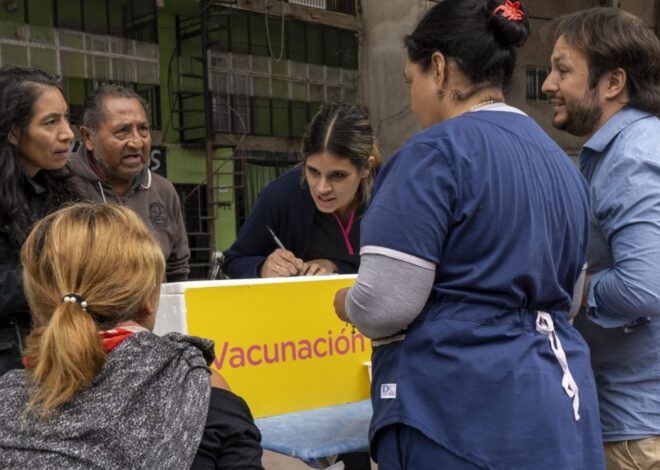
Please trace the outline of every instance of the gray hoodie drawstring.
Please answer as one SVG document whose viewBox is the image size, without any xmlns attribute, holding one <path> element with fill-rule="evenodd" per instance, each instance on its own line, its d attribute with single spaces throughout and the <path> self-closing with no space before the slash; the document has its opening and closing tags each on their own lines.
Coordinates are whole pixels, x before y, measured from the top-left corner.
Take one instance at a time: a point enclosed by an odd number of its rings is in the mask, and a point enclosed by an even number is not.
<svg viewBox="0 0 660 470">
<path fill-rule="evenodd" d="M 152 177 L 151 172 L 148 168 L 147 170 L 148 180 L 146 185 L 142 184 L 140 184 L 141 187 L 145 189 L 149 189 L 151 187 L 152 181 Z"/>
<path fill-rule="evenodd" d="M 104 204 L 107 205 L 107 201 L 105 196 L 104 193 L 102 185 L 100 181 L 97 181 L 97 182 Z"/>
</svg>

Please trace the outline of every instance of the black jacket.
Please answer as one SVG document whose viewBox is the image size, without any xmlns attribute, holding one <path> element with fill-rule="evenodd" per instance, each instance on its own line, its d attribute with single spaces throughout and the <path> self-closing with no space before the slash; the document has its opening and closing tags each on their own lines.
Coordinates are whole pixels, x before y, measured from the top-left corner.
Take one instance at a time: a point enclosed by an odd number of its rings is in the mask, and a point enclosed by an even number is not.
<svg viewBox="0 0 660 470">
<path fill-rule="evenodd" d="M 0 376 L 10 369 L 21 367 L 22 343 L 30 328 L 30 313 L 23 289 L 23 277 L 20 264 L 20 255 L 21 247 L 12 239 L 7 218 L 0 214 Z M 62 194 L 54 195 L 47 190 L 41 172 L 33 178 L 24 173 L 22 177 L 22 188 L 26 198 L 28 211 L 28 221 L 32 224 L 41 218 L 49 211 L 57 207 L 59 201 L 74 198 L 67 182 L 60 180 L 62 185 Z"/>
<path fill-rule="evenodd" d="M 224 252 L 223 272 L 232 278 L 258 278 L 260 268 L 265 260 L 277 247 L 266 227 L 271 228 L 286 247 L 298 257 L 304 259 L 310 245 L 316 207 L 309 191 L 302 183 L 302 167 L 296 167 L 273 181 L 262 190 L 252 211 L 240 230 L 234 244 Z M 357 272 L 356 267 L 347 263 L 332 260 L 337 266 L 339 274 L 352 274 Z"/>
<path fill-rule="evenodd" d="M 26 298 L 23 289 L 22 272 L 20 266 L 20 247 L 12 240 L 8 223 L 1 213 L 0 215 L 0 376 L 9 369 L 20 367 L 22 352 L 22 341 L 30 327 L 30 314 Z M 30 221 L 34 222 L 44 215 L 44 209 L 46 205 L 47 191 L 39 182 L 39 176 L 33 179 L 24 174 L 22 187 L 26 196 L 29 212 L 28 216 Z"/>
</svg>

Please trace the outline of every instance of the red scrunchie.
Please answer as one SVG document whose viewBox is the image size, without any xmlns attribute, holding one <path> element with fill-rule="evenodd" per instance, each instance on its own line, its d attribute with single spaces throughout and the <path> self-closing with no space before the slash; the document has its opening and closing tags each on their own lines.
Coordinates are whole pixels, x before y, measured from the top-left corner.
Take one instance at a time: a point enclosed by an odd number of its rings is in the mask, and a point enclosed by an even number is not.
<svg viewBox="0 0 660 470">
<path fill-rule="evenodd" d="M 514 1 L 506 0 L 504 4 L 500 5 L 492 11 L 494 15 L 501 12 L 503 17 L 512 21 L 521 21 L 524 17 L 524 12 L 522 11 L 520 1 Z"/>
</svg>

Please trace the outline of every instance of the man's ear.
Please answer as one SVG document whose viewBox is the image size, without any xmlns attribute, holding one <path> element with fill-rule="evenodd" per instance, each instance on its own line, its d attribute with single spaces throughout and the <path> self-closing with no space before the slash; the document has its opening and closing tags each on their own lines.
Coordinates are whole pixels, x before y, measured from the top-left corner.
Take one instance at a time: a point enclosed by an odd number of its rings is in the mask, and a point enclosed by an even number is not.
<svg viewBox="0 0 660 470">
<path fill-rule="evenodd" d="M 90 152 L 94 150 L 94 145 L 92 139 L 92 131 L 88 128 L 85 126 L 80 125 L 82 126 L 79 126 L 80 135 L 83 142 L 88 151 L 90 151 Z"/>
<path fill-rule="evenodd" d="M 20 141 L 20 132 L 14 126 L 10 132 L 7 139 L 9 143 L 15 146 L 18 146 Z"/>
<path fill-rule="evenodd" d="M 606 73 L 601 80 L 605 81 L 602 83 L 603 89 L 603 96 L 608 99 L 626 102 L 629 100 L 627 86 L 627 75 L 624 69 L 620 68 L 618 68 Z"/>
</svg>

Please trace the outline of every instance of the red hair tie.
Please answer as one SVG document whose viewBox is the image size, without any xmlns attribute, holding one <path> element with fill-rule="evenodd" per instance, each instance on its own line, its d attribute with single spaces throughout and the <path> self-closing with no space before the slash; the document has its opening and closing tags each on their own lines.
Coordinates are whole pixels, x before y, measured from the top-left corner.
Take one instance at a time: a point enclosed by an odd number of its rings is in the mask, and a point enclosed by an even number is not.
<svg viewBox="0 0 660 470">
<path fill-rule="evenodd" d="M 512 21 L 521 21 L 524 17 L 524 12 L 522 11 L 520 1 L 514 1 L 506 0 L 504 4 L 500 5 L 492 11 L 494 15 L 501 12 L 503 17 Z"/>
</svg>

